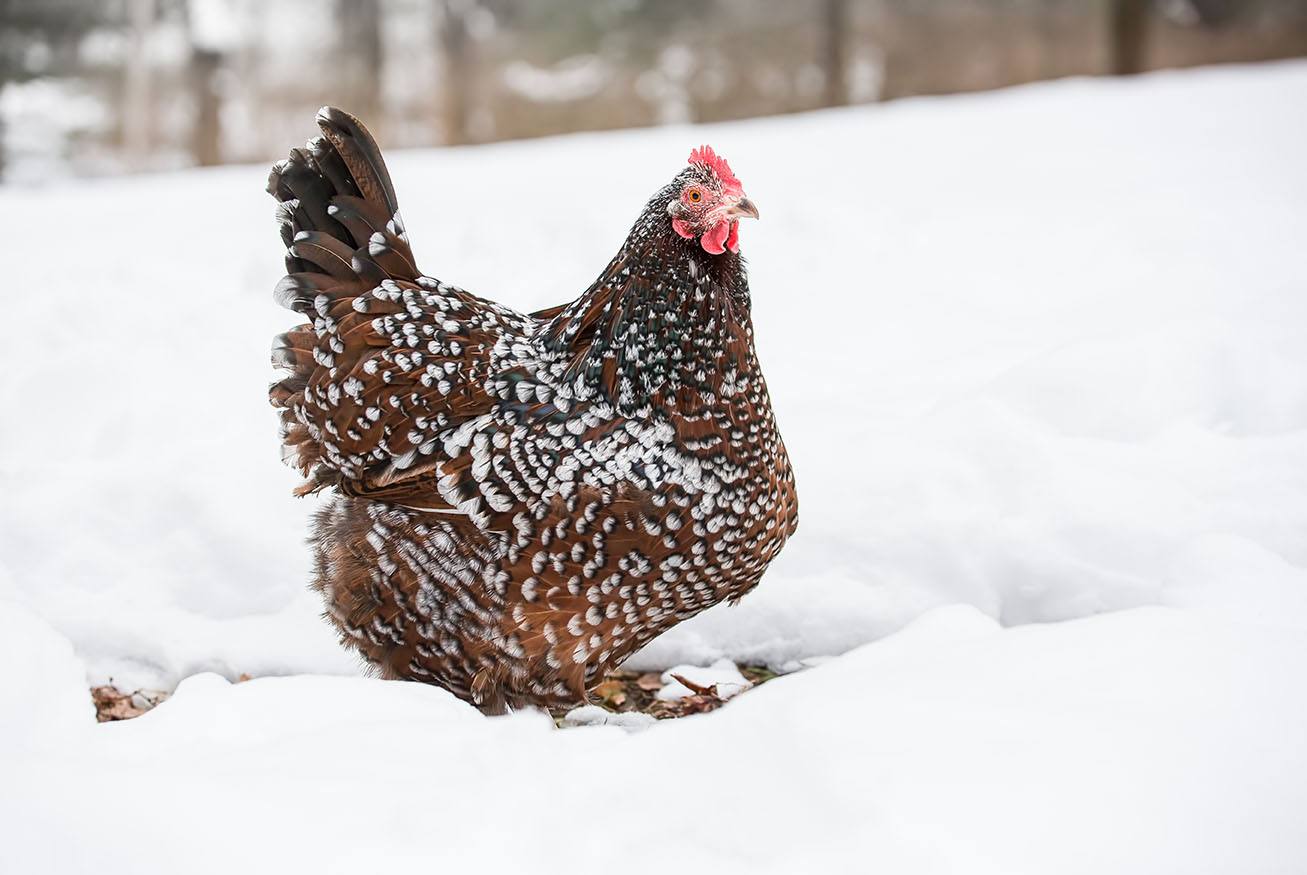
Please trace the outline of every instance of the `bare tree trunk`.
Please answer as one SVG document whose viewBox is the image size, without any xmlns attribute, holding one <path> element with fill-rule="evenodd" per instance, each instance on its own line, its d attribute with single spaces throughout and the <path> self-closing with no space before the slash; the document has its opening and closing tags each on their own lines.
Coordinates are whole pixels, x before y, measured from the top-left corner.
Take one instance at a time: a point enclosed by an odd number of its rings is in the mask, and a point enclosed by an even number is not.
<svg viewBox="0 0 1307 875">
<path fill-rule="evenodd" d="M 146 50 L 146 40 L 155 18 L 155 0 L 128 0 L 129 30 L 129 47 L 124 61 L 123 100 L 119 135 L 121 148 L 127 164 L 134 169 L 140 169 L 146 165 L 153 142 L 153 130 L 151 87 L 149 61 Z"/>
<path fill-rule="evenodd" d="M 1045 2 L 1039 4 L 1033 13 L 1035 21 L 1035 61 L 1027 77 L 1034 80 L 1055 78 L 1059 73 L 1059 20 L 1060 13 L 1055 2 Z"/>
<path fill-rule="evenodd" d="M 375 132 L 382 126 L 381 122 L 384 115 L 383 82 L 384 48 L 382 38 L 382 13 L 380 0 L 336 0 L 336 15 L 339 45 L 338 56 L 343 62 L 339 69 L 343 79 L 342 98 L 345 108 L 357 115 L 367 118 L 370 128 Z"/>
<path fill-rule="evenodd" d="M 196 164 L 202 166 L 213 166 L 222 163 L 221 144 L 221 101 L 216 85 L 216 75 L 222 63 L 222 53 L 211 49 L 193 47 L 190 66 L 191 86 L 195 113 L 191 136 L 191 152 Z"/>
<path fill-rule="evenodd" d="M 1147 35 L 1150 11 L 1148 0 L 1109 0 L 1109 14 L 1108 34 L 1110 53 L 1109 72 L 1118 75 L 1127 75 L 1144 72 L 1147 62 Z"/>
<path fill-rule="evenodd" d="M 467 25 L 467 15 L 472 4 L 466 0 L 444 0 L 439 28 L 439 39 L 442 57 L 441 65 L 444 143 L 452 145 L 463 144 L 471 141 L 470 103 L 473 74 L 473 49 Z"/>
<path fill-rule="evenodd" d="M 846 37 L 845 33 L 848 23 L 848 11 L 847 0 L 825 0 L 823 26 L 823 66 L 825 74 L 825 85 L 824 106 L 842 106 L 848 103 L 846 80 Z"/>
</svg>

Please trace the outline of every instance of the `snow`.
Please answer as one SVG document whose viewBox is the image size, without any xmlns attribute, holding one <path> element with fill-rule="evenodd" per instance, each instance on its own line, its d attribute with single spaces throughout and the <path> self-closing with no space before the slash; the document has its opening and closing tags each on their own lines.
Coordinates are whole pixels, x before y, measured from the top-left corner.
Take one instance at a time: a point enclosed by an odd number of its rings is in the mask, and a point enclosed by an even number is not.
<svg viewBox="0 0 1307 875">
<path fill-rule="evenodd" d="M 78 82 L 41 78 L 24 81 L 7 81 L 0 89 L 0 147 L 5 155 L 4 180 L 10 183 L 30 183 L 68 171 L 68 159 L 63 153 L 63 144 L 93 132 L 101 131 L 111 123 L 102 104 L 93 93 Z M 92 165 L 96 159 L 86 162 Z"/>
<path fill-rule="evenodd" d="M 35 740 L 65 739 L 78 725 L 88 725 L 94 721 L 95 709 L 86 689 L 84 665 L 76 658 L 71 643 L 37 615 L 7 600 L 0 600 L 0 666 L 4 667 L 0 689 L 5 706 L 0 709 L 0 738 L 7 753 L 11 743 L 21 747 Z"/>
<path fill-rule="evenodd" d="M 507 64 L 501 75 L 504 85 L 512 92 L 530 101 L 550 103 L 580 100 L 598 94 L 612 75 L 612 71 L 602 59 L 593 55 L 584 55 L 571 58 L 551 68 L 543 69 L 521 61 L 515 61 Z"/>
<path fill-rule="evenodd" d="M 241 23 L 231 0 L 189 0 L 187 9 L 190 34 L 194 45 L 211 51 L 234 51 L 239 48 L 241 39 Z"/>
<path fill-rule="evenodd" d="M 259 679 L 234 685 L 211 673 L 187 678 L 170 701 L 136 720 L 98 727 L 84 719 L 75 739 L 25 745 L 0 790 L 0 824 L 22 823 L 0 842 L 0 870 L 18 872 L 176 872 L 287 871 L 354 872 L 408 863 L 489 872 L 576 872 L 611 866 L 632 873 L 688 869 L 736 872 L 1203 873 L 1300 871 L 1307 854 L 1300 816 L 1307 799 L 1307 713 L 1301 681 L 1307 638 L 1283 629 L 1210 620 L 1174 608 L 1144 608 L 1051 625 L 1004 628 L 968 605 L 931 610 L 902 632 L 807 671 L 772 681 L 709 715 L 666 722 L 633 734 L 611 726 L 558 730 L 539 712 L 486 719 L 441 690 L 414 684 L 322 676 Z"/>
<path fill-rule="evenodd" d="M 560 727 L 596 726 L 614 726 L 634 732 L 649 728 L 657 723 L 656 718 L 638 711 L 620 712 L 613 712 L 597 705 L 585 705 L 570 710 L 560 721 Z"/>
<path fill-rule="evenodd" d="M 701 141 L 726 154 L 764 218 L 744 229 L 761 357 L 799 481 L 801 528 L 754 594 L 673 629 L 628 663 L 640 671 L 757 662 L 792 671 L 707 715 L 647 727 L 587 711 L 561 732 L 538 713 L 487 720 L 438 689 L 365 679 L 320 619 L 303 540 L 314 502 L 290 497 L 297 478 L 277 461 L 275 416 L 264 400 L 269 339 L 292 321 L 270 301 L 281 258 L 259 166 L 3 191 L 0 236 L 22 247 L 7 259 L 0 480 L 0 871 L 249 871 L 372 871 L 379 860 L 543 872 L 615 866 L 635 873 L 685 864 L 722 871 L 1064 872 L 1286 872 L 1307 870 L 1307 692 L 1307 290 L 1302 258 L 1307 232 L 1307 62 L 1045 85 L 718 126 L 597 134 L 456 150 L 396 153 L 391 170 L 425 271 L 523 309 L 561 302 L 588 284 L 617 246 L 642 203 Z M 97 727 L 84 687 L 112 676 L 121 687 L 178 688 L 176 696 L 138 720 Z"/>
</svg>

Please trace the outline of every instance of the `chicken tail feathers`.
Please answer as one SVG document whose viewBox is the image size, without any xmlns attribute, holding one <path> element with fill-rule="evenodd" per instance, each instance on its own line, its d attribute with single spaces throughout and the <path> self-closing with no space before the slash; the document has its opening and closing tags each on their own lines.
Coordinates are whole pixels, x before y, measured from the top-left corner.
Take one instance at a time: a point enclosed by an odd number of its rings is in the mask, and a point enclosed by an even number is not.
<svg viewBox="0 0 1307 875">
<path fill-rule="evenodd" d="M 339 109 L 325 106 L 316 117 L 324 136 L 312 139 L 303 149 L 293 149 L 288 158 L 273 166 L 266 189 L 278 200 L 277 216 L 283 241 L 287 247 L 287 273 L 312 272 L 325 273 L 343 280 L 352 276 L 415 280 L 419 275 L 399 212 L 393 185 L 377 144 L 360 121 Z"/>
<path fill-rule="evenodd" d="M 314 321 L 277 337 L 272 354 L 273 364 L 290 374 L 269 388 L 270 402 L 281 411 L 285 460 L 312 478 L 306 488 L 313 491 L 336 481 L 335 465 L 323 465 L 323 444 L 332 437 L 319 433 L 300 416 L 314 371 L 334 354 L 330 339 L 325 347 L 315 325 L 323 320 L 339 320 L 354 300 L 387 280 L 415 281 L 420 276 L 398 209 L 398 203 L 390 176 L 375 140 L 359 120 L 338 108 L 324 107 L 316 116 L 323 135 L 294 150 L 270 171 L 267 190 L 278 201 L 276 215 L 286 252 L 286 274 L 274 288 L 274 300 Z"/>
</svg>

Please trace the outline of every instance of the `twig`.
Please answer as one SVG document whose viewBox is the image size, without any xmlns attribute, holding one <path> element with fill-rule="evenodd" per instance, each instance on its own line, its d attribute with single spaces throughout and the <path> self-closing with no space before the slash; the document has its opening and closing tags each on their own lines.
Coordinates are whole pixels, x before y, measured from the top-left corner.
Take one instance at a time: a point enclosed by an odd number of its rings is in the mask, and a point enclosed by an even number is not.
<svg viewBox="0 0 1307 875">
<path fill-rule="evenodd" d="M 707 695 L 716 698 L 720 698 L 715 684 L 706 687 L 690 681 L 681 675 L 676 673 L 672 673 L 671 677 L 693 692 L 700 695 Z"/>
</svg>

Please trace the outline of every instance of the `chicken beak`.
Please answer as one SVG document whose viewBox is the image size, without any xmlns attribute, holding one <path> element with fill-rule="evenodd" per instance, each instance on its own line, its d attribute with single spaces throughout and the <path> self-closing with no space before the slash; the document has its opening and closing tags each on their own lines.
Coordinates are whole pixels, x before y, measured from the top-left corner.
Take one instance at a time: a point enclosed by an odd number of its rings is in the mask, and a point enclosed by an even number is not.
<svg viewBox="0 0 1307 875">
<path fill-rule="evenodd" d="M 744 217 L 759 218 L 759 212 L 755 204 L 748 198 L 742 196 L 736 203 L 727 210 L 727 215 L 731 218 L 736 219 Z"/>
</svg>

